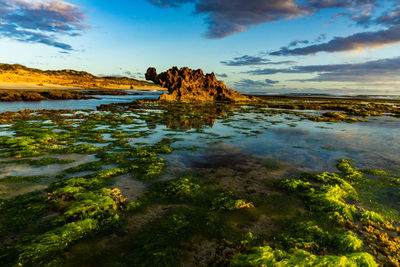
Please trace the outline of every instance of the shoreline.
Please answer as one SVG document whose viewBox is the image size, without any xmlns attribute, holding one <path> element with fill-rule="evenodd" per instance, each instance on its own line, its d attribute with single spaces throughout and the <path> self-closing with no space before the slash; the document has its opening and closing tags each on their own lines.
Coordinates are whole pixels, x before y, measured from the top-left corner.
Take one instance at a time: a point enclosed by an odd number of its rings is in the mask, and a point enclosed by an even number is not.
<svg viewBox="0 0 400 267">
<path fill-rule="evenodd" d="M 388 96 L 388 98 L 380 98 L 376 95 L 371 95 L 369 98 L 367 95 L 362 97 L 360 96 L 333 96 L 335 95 L 329 96 L 304 96 L 282 95 L 262 95 L 248 94 L 244 94 L 244 95 L 258 98 L 262 100 L 292 100 L 313 101 L 311 100 L 320 101 L 342 100 L 347 101 L 355 101 L 378 102 L 391 102 L 400 103 L 400 99 L 398 98 L 389 98 L 392 97 L 400 97 L 400 96 Z"/>
<path fill-rule="evenodd" d="M 0 89 L 0 103 L 9 102 L 22 102 L 27 101 L 32 102 L 36 102 L 44 100 L 72 100 L 93 99 L 97 99 L 96 95 L 117 95 L 122 96 L 137 95 L 141 95 L 141 92 L 146 93 L 144 92 L 150 93 L 155 91 L 145 90 L 139 91 L 139 90 L 115 90 L 105 89 L 41 89 Z"/>
</svg>

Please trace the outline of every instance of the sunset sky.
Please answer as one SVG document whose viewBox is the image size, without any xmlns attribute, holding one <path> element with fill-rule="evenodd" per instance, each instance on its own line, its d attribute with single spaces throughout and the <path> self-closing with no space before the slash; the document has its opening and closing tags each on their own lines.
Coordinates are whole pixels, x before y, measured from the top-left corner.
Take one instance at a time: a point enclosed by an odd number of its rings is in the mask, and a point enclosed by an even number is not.
<svg viewBox="0 0 400 267">
<path fill-rule="evenodd" d="M 173 66 L 201 68 L 206 72 L 215 72 L 229 87 L 245 92 L 272 92 L 279 93 L 298 92 L 342 94 L 400 94 L 400 0 L 280 0 L 90 0 L 67 0 L 63 1 L 43 0 L 0 0 L 0 63 L 17 63 L 41 69 L 64 69 L 68 68 L 87 71 L 99 75 L 121 75 L 141 79 L 147 68 L 154 65 L 161 72 Z"/>
</svg>

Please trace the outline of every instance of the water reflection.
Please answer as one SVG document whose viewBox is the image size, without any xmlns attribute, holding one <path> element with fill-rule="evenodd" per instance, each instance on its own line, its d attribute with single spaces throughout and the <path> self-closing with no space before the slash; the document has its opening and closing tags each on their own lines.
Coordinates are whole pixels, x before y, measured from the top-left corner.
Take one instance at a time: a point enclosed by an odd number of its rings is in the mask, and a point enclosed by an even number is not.
<svg viewBox="0 0 400 267">
<path fill-rule="evenodd" d="M 154 144 L 165 138 L 180 138 L 171 146 L 180 149 L 165 157 L 170 170 L 169 178 L 181 171 L 196 168 L 211 170 L 219 169 L 229 172 L 237 166 L 251 167 L 258 170 L 256 175 L 267 174 L 272 170 L 265 170 L 261 163 L 264 158 L 272 158 L 289 165 L 293 169 L 316 172 L 335 171 L 336 160 L 343 158 L 354 158 L 356 167 L 384 169 L 400 173 L 400 142 L 398 135 L 400 120 L 390 117 L 373 118 L 364 123 L 326 122 L 316 122 L 304 119 L 297 114 L 276 113 L 261 109 L 253 110 L 249 107 L 241 107 L 234 105 L 191 105 L 158 103 L 153 101 L 136 101 L 119 105 L 103 106 L 100 110 L 87 113 L 76 112 L 79 116 L 71 119 L 63 113 L 53 115 L 64 122 L 73 121 L 76 127 L 66 126 L 62 124 L 52 126 L 50 132 L 67 133 L 77 128 L 84 130 L 79 137 L 73 140 L 75 144 L 89 144 L 97 148 L 106 147 L 113 144 L 117 150 L 126 145 L 134 147 Z M 67 166 L 50 165 L 36 169 L 26 165 L 16 166 L 10 165 L 0 171 L 0 178 L 15 175 L 55 175 Z M 38 118 L 43 115 L 44 122 L 33 117 L 25 121 L 39 125 L 50 121 L 46 121 L 48 115 L 38 114 Z M 0 136 L 10 135 L 11 124 L 0 128 Z M 93 137 L 98 131 L 103 143 L 96 143 Z M 214 148 L 223 145 L 230 147 L 228 155 L 224 150 Z M 114 120 L 123 118 L 128 119 L 114 126 Z M 71 157 L 82 165 L 84 160 Z M 226 164 L 236 165 L 226 167 Z M 156 96 L 149 93 L 149 97 Z M 112 119 L 106 120 L 110 115 Z M 22 135 L 27 133 L 20 131 Z"/>
</svg>

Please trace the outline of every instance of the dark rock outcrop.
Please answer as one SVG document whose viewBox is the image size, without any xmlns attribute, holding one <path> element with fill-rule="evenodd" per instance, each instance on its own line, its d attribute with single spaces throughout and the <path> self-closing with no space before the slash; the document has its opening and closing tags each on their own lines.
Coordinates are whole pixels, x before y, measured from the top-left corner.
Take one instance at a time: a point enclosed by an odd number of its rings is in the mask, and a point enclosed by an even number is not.
<svg viewBox="0 0 400 267">
<path fill-rule="evenodd" d="M 167 71 L 157 75 L 157 72 L 155 68 L 149 68 L 145 76 L 147 80 L 151 80 L 156 84 L 168 89 L 169 94 L 162 94 L 158 100 L 171 101 L 181 101 L 185 102 L 200 101 L 247 101 L 250 99 L 226 87 L 225 84 L 217 79 L 214 73 L 204 75 L 202 69 L 192 70 L 186 67 L 179 69 L 176 66 Z"/>
</svg>

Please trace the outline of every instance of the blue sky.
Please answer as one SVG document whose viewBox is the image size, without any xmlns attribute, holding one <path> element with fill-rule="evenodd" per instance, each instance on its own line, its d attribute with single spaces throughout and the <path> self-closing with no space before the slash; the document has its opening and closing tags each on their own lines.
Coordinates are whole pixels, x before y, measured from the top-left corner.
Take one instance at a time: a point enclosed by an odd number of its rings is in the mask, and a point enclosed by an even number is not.
<svg viewBox="0 0 400 267">
<path fill-rule="evenodd" d="M 0 0 L 0 62 L 21 64 L 42 69 L 72 69 L 83 70 L 99 75 L 122 75 L 142 79 L 147 68 L 152 66 L 163 72 L 173 66 L 201 68 L 206 72 L 214 72 L 233 89 L 252 92 L 294 92 L 370 94 L 400 94 L 400 1 L 396 0 L 253 0 L 112 0 Z"/>
</svg>

